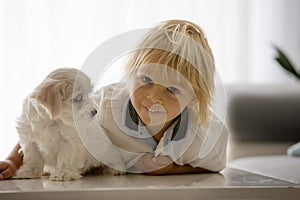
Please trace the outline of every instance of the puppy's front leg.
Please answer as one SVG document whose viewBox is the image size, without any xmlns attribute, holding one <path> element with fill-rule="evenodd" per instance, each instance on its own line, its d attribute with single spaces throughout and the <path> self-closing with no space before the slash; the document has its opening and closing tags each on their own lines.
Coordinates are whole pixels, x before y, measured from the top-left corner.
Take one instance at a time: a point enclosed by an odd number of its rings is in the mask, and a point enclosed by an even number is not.
<svg viewBox="0 0 300 200">
<path fill-rule="evenodd" d="M 18 169 L 16 173 L 12 178 L 17 179 L 21 179 L 30 178 L 28 179 L 35 178 L 39 178 L 42 176 L 44 164 L 44 161 L 40 153 L 36 144 L 32 143 L 28 143 L 23 145 L 22 146 L 22 150 L 24 155 L 23 160 L 23 165 Z"/>
<path fill-rule="evenodd" d="M 57 169 L 52 173 L 51 174 L 49 180 L 54 181 L 68 181 L 80 179 L 82 176 L 78 173 L 68 169 L 63 169 L 59 168 L 61 169 Z"/>
<path fill-rule="evenodd" d="M 78 165 L 80 165 L 81 164 L 79 160 L 76 156 L 80 156 L 79 152 L 77 155 L 75 148 L 71 150 L 71 149 L 69 145 L 65 145 L 59 152 L 57 156 L 57 161 L 56 166 L 53 172 L 51 173 L 50 178 L 51 181 L 67 181 L 80 179 L 82 177 L 80 173 Z"/>
</svg>

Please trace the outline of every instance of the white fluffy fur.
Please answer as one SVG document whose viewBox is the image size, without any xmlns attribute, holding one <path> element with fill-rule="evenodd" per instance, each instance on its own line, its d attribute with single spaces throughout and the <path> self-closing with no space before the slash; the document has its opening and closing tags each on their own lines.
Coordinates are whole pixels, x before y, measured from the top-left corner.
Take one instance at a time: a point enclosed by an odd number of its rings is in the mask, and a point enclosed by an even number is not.
<svg viewBox="0 0 300 200">
<path fill-rule="evenodd" d="M 92 90 L 91 81 L 86 75 L 78 70 L 69 68 L 64 68 L 56 70 L 49 74 L 46 78 L 24 101 L 22 114 L 17 122 L 17 130 L 19 134 L 19 142 L 24 153 L 23 164 L 13 178 L 36 178 L 41 177 L 45 166 L 50 173 L 50 180 L 62 181 L 65 180 L 73 180 L 81 178 L 83 174 L 91 168 L 103 165 L 88 153 L 82 143 L 76 131 L 74 120 L 80 120 L 80 124 L 87 124 L 92 121 L 96 113 L 95 106 L 91 98 L 89 98 L 89 94 Z"/>
</svg>

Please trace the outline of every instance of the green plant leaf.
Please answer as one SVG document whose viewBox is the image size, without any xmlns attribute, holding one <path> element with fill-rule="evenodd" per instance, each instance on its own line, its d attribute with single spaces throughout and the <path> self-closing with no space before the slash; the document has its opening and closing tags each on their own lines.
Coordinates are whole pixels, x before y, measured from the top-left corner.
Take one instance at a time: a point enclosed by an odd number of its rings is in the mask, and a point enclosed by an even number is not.
<svg viewBox="0 0 300 200">
<path fill-rule="evenodd" d="M 277 50 L 277 56 L 276 54 L 275 60 L 286 70 L 292 74 L 297 78 L 300 80 L 300 75 L 296 70 L 292 63 L 291 63 L 289 59 L 284 52 L 277 47 L 275 45 L 276 52 Z"/>
</svg>

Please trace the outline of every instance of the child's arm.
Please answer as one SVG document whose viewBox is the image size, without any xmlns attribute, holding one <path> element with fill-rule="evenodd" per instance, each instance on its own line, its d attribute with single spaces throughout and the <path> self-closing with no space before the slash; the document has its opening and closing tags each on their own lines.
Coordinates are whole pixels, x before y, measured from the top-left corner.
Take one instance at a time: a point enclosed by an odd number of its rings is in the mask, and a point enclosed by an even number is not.
<svg viewBox="0 0 300 200">
<path fill-rule="evenodd" d="M 174 163 L 171 164 L 161 169 L 145 173 L 145 174 L 152 175 L 165 175 L 178 174 L 182 174 L 199 173 L 212 173 L 214 172 L 203 168 L 196 167 L 196 168 L 193 167 L 188 164 L 181 166 Z"/>
<path fill-rule="evenodd" d="M 19 144 L 17 144 L 9 155 L 4 161 L 0 161 L 0 180 L 6 179 L 9 178 L 14 175 L 17 169 L 21 166 L 23 162 L 23 158 L 21 154 L 18 153 L 18 152 L 20 149 L 21 148 Z"/>
<path fill-rule="evenodd" d="M 197 167 L 195 168 L 188 164 L 182 166 L 178 165 L 171 160 L 172 159 L 167 156 L 163 156 L 153 157 L 153 154 L 149 153 L 142 157 L 137 164 L 137 166 L 140 170 L 144 171 L 145 174 L 152 175 L 159 175 L 178 174 L 199 173 L 211 173 L 212 171 L 205 169 Z"/>
</svg>

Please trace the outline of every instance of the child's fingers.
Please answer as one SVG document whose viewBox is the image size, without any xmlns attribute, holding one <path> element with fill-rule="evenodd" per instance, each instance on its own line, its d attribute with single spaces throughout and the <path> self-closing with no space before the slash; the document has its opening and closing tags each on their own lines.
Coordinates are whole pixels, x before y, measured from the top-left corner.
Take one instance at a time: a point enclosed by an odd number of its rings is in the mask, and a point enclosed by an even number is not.
<svg viewBox="0 0 300 200">
<path fill-rule="evenodd" d="M 14 173 L 12 169 L 8 168 L 4 169 L 6 170 L 1 171 L 0 176 L 0 180 L 3 180 L 11 177 L 13 174 Z"/>
<path fill-rule="evenodd" d="M 152 160 L 153 158 L 153 154 L 149 153 L 150 154 L 147 154 L 141 158 L 137 164 L 137 167 L 141 170 L 145 172 L 148 172 L 160 169 L 161 168 L 163 167 L 160 165 L 155 164 Z"/>
<path fill-rule="evenodd" d="M 157 165 L 161 165 L 165 166 L 170 164 L 173 163 L 172 159 L 168 156 L 160 156 L 152 158 L 152 161 Z"/>
<path fill-rule="evenodd" d="M 8 163 L 3 161 L 1 162 L 0 163 L 0 180 L 6 179 L 9 178 L 14 175 L 14 174 L 16 170 Z"/>
<path fill-rule="evenodd" d="M 153 155 L 154 154 L 149 154 L 151 153 L 147 154 L 141 159 L 143 160 L 141 160 L 144 167 L 145 168 L 155 168 L 155 166 L 152 161 Z"/>
<path fill-rule="evenodd" d="M 151 153 L 147 153 L 149 154 L 144 155 L 138 162 L 136 166 L 136 167 L 144 172 L 149 172 L 159 170 L 168 166 L 173 163 L 172 159 L 168 156 L 163 156 L 153 157 L 155 156 Z"/>
<path fill-rule="evenodd" d="M 0 174 L 3 174 L 1 173 L 9 167 L 9 164 L 6 162 L 2 161 L 0 161 Z"/>
<path fill-rule="evenodd" d="M 9 178 L 13 175 L 13 173 L 10 169 L 9 171 L 9 168 L 1 172 L 0 176 L 0 180 L 3 180 Z"/>
</svg>

